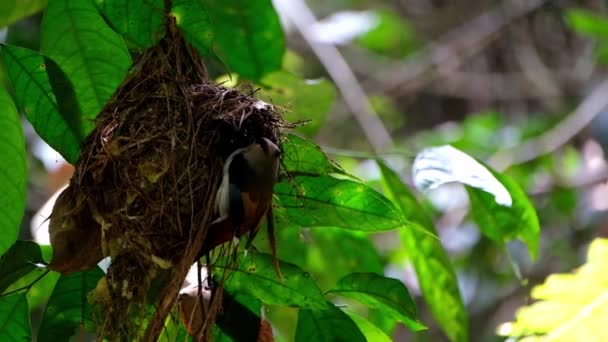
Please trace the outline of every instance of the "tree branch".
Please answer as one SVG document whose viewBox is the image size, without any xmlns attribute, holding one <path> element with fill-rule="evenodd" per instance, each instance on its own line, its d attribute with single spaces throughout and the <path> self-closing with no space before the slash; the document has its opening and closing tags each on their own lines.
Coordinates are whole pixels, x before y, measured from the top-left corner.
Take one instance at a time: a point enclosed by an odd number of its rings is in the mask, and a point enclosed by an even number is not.
<svg viewBox="0 0 608 342">
<path fill-rule="evenodd" d="M 390 134 L 372 108 L 368 98 L 350 67 L 342 55 L 334 45 L 317 43 L 310 29 L 317 21 L 314 15 L 304 0 L 274 0 L 275 5 L 283 15 L 289 18 L 311 48 L 335 83 L 343 97 L 346 104 L 358 123 L 366 137 L 376 153 L 382 152 L 393 144 Z"/>
<path fill-rule="evenodd" d="M 415 91 L 442 77 L 446 73 L 456 70 L 469 58 L 480 52 L 489 44 L 497 38 L 499 33 L 514 21 L 541 7 L 547 0 L 513 0 L 503 2 L 492 9 L 476 17 L 460 27 L 450 31 L 409 57 L 406 61 L 371 75 L 375 84 L 381 84 L 384 92 L 398 92 L 402 94 Z"/>
<path fill-rule="evenodd" d="M 540 156 L 553 152 L 568 142 L 592 121 L 594 117 L 608 107 L 608 79 L 605 79 L 585 98 L 573 112 L 551 130 L 540 136 L 529 140 L 520 145 L 504 150 L 498 152 L 488 160 L 489 165 L 500 171 L 505 169 L 515 164 L 520 164 L 535 159 Z"/>
</svg>

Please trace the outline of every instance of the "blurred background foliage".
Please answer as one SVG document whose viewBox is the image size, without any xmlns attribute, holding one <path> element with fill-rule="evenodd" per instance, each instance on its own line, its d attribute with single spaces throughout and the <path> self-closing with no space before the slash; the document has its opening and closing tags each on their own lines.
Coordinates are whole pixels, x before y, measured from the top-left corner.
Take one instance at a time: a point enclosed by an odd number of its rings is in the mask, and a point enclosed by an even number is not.
<svg viewBox="0 0 608 342">
<path fill-rule="evenodd" d="M 379 187 L 381 172 L 373 158 L 375 151 L 407 182 L 411 182 L 411 164 L 417 151 L 425 147 L 449 143 L 512 177 L 531 196 L 542 226 L 538 258 L 532 262 L 525 247 L 517 241 L 501 247 L 480 234 L 469 216 L 467 195 L 460 186 L 445 186 L 419 198 L 431 216 L 459 279 L 460 290 L 469 313 L 470 336 L 473 341 L 505 341 L 495 330 L 514 319 L 517 309 L 532 302 L 531 289 L 553 273 L 565 273 L 585 262 L 589 245 L 597 237 L 608 237 L 608 165 L 604 156 L 608 143 L 608 96 L 605 65 L 608 60 L 608 19 L 605 1 L 519 1 L 471 0 L 466 2 L 443 0 L 310 0 L 308 4 L 318 19 L 301 30 L 289 19 L 301 15 L 289 0 L 275 1 L 287 39 L 287 51 L 283 60 L 283 71 L 271 73 L 257 81 L 261 97 L 286 108 L 288 120 L 313 120 L 298 132 L 313 139 L 347 171 Z M 363 268 L 402 280 L 416 299 L 419 318 L 430 329 L 414 333 L 399 325 L 391 338 L 400 341 L 445 341 L 445 334 L 434 324 L 428 307 L 424 304 L 409 257 L 395 231 L 371 235 L 332 228 L 304 230 L 284 229 L 279 232 L 280 259 L 296 263 L 316 275 L 321 288 L 329 288 L 345 275 Z M 29 124 L 23 120 L 28 152 L 29 177 L 26 216 L 20 238 L 29 240 L 43 220 L 36 214 L 51 195 L 69 179 L 72 169 L 38 137 Z M 2 1 L 0 13 L 0 42 L 39 50 L 42 1 Z M 380 121 L 392 143 L 376 147 L 352 111 L 361 104 L 344 95 L 353 90 L 348 87 L 362 87 L 370 108 L 358 108 Z M 342 68 L 336 59 L 323 62 L 312 47 L 336 46 L 359 83 L 340 84 L 330 70 Z M 282 340 L 292 340 L 296 319 L 295 309 L 269 308 L 269 315 Z M 238 77 L 229 78 L 221 64 L 210 60 L 210 73 L 219 79 L 238 84 Z M 382 327 L 383 315 L 369 312 L 370 320 Z M 57 280 L 49 278 L 35 287 L 42 292 Z M 27 298 L 41 304 L 45 301 L 33 290 Z M 7 83 L 5 70 L 0 68 L 0 81 Z M 263 236 L 258 246 L 266 246 Z"/>
</svg>

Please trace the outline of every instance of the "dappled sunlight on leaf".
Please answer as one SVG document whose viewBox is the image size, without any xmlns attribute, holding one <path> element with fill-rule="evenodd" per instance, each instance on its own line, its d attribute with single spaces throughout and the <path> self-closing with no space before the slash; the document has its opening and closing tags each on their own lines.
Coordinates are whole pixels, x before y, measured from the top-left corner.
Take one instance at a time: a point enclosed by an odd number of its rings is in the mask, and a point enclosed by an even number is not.
<svg viewBox="0 0 608 342">
<path fill-rule="evenodd" d="M 304 176 L 297 176 L 292 179 L 292 184 L 285 182 L 278 183 L 275 187 L 275 193 L 277 197 L 275 215 L 285 217 L 288 221 L 304 227 L 325 226 L 331 226 L 370 232 L 384 231 L 403 227 L 406 223 L 400 213 L 389 200 L 365 184 L 346 179 L 340 179 L 329 176 L 312 177 Z"/>
<path fill-rule="evenodd" d="M 415 304 L 404 284 L 399 280 L 386 277 L 373 273 L 352 273 L 340 279 L 335 287 L 327 292 L 335 295 L 347 297 L 358 301 L 372 308 L 378 309 L 392 318 L 403 323 L 409 328 L 415 331 L 425 329 L 425 326 L 418 322 Z"/>
<path fill-rule="evenodd" d="M 595 239 L 589 249 L 587 263 L 582 266 L 571 274 L 554 274 L 549 276 L 544 284 L 536 286 L 532 291 L 532 297 L 539 301 L 531 305 L 520 309 L 516 315 L 516 321 L 499 327 L 499 333 L 510 336 L 521 337 L 526 341 L 603 341 L 608 340 L 608 331 L 605 326 L 608 319 L 608 276 L 606 270 L 608 266 L 608 239 Z"/>
</svg>

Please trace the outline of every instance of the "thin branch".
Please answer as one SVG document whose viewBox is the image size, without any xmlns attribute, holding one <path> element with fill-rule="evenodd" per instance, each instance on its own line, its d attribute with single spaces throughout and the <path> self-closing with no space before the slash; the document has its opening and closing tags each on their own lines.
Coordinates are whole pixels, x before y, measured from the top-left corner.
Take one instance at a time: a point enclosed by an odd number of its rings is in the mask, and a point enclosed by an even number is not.
<svg viewBox="0 0 608 342">
<path fill-rule="evenodd" d="M 484 97 L 494 100 L 508 101 L 512 100 L 541 99 L 548 99 L 557 98 L 556 93 L 546 89 L 536 87 L 534 83 L 527 75 L 520 71 L 506 72 L 496 72 L 457 70 L 442 71 L 441 75 L 433 76 L 434 80 L 429 79 L 429 83 L 419 83 L 426 87 L 423 91 L 435 94 L 453 97 L 476 99 Z M 347 47 L 346 53 L 351 65 L 359 74 L 368 75 L 374 75 L 382 66 L 391 65 L 396 69 L 399 61 L 376 55 L 357 47 Z M 557 78 L 556 83 L 577 90 L 586 82 L 588 82 L 591 74 L 586 70 L 593 67 L 569 68 L 558 68 L 548 70 Z M 383 87 L 382 81 L 374 78 L 362 82 L 365 89 L 378 89 Z M 406 81 L 404 88 L 399 88 L 399 95 L 420 90 L 416 88 L 409 88 Z"/>
<path fill-rule="evenodd" d="M 343 97 L 346 104 L 358 122 L 367 139 L 377 153 L 384 151 L 393 144 L 390 134 L 372 108 L 368 98 L 350 67 L 336 47 L 330 44 L 322 44 L 316 41 L 310 28 L 318 21 L 304 0 L 273 0 L 274 4 L 281 13 L 291 21 L 309 45 L 336 85 Z"/>
<path fill-rule="evenodd" d="M 462 71 L 453 71 L 441 76 L 437 81 L 433 82 L 429 86 L 429 92 L 438 94 L 464 98 L 477 99 L 481 97 L 502 101 L 513 100 L 538 99 L 553 99 L 557 98 L 556 93 L 550 91 L 549 89 L 537 87 L 534 83 L 521 72 L 501 73 L 489 72 L 485 73 Z M 567 70 L 562 71 L 555 71 L 555 73 L 563 75 L 558 81 L 563 82 L 572 80 L 572 73 Z"/>
<path fill-rule="evenodd" d="M 543 61 L 532 39 L 530 30 L 522 25 L 514 25 L 511 30 L 513 34 L 512 42 L 517 42 L 517 46 L 513 49 L 515 58 L 525 76 L 532 86 L 531 89 L 535 89 L 542 93 L 551 94 L 546 98 L 555 98 L 563 96 L 562 91 L 559 86 L 559 83 L 556 77 L 556 73 L 552 72 Z"/>
<path fill-rule="evenodd" d="M 568 142 L 591 122 L 596 115 L 608 108 L 608 79 L 605 79 L 585 98 L 573 112 L 551 130 L 536 138 L 528 140 L 522 144 L 509 149 L 503 150 L 498 152 L 488 160 L 489 165 L 500 171 L 505 169 L 513 165 L 527 162 L 554 151 Z"/>
<path fill-rule="evenodd" d="M 405 62 L 370 75 L 374 79 L 374 83 L 382 85 L 384 91 L 389 92 L 397 91 L 401 94 L 415 91 L 424 87 L 439 78 L 444 74 L 456 70 L 469 58 L 477 54 L 498 37 L 500 32 L 514 21 L 541 7 L 548 0 L 512 0 L 503 2 L 492 9 L 483 13 L 460 27 L 450 31 L 409 57 Z"/>
<path fill-rule="evenodd" d="M 577 176 L 570 179 L 554 181 L 541 187 L 538 187 L 528 192 L 528 196 L 541 196 L 550 193 L 557 188 L 571 188 L 582 189 L 591 187 L 604 182 L 608 180 L 608 167 L 602 167 L 601 169 L 593 172 Z"/>
</svg>

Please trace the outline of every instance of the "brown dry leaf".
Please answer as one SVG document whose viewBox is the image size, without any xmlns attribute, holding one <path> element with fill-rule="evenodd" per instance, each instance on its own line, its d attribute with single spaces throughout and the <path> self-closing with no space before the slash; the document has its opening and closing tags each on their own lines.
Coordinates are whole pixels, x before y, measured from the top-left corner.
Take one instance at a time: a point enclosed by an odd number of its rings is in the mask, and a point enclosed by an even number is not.
<svg viewBox="0 0 608 342">
<path fill-rule="evenodd" d="M 78 201 L 73 198 L 68 188 L 61 193 L 57 199 L 51 215 L 49 227 L 50 240 L 53 247 L 53 255 L 49 267 L 52 270 L 65 274 L 89 269 L 94 266 L 103 258 L 101 248 L 101 228 L 99 224 L 93 220 L 92 216 L 83 201 Z"/>
</svg>

